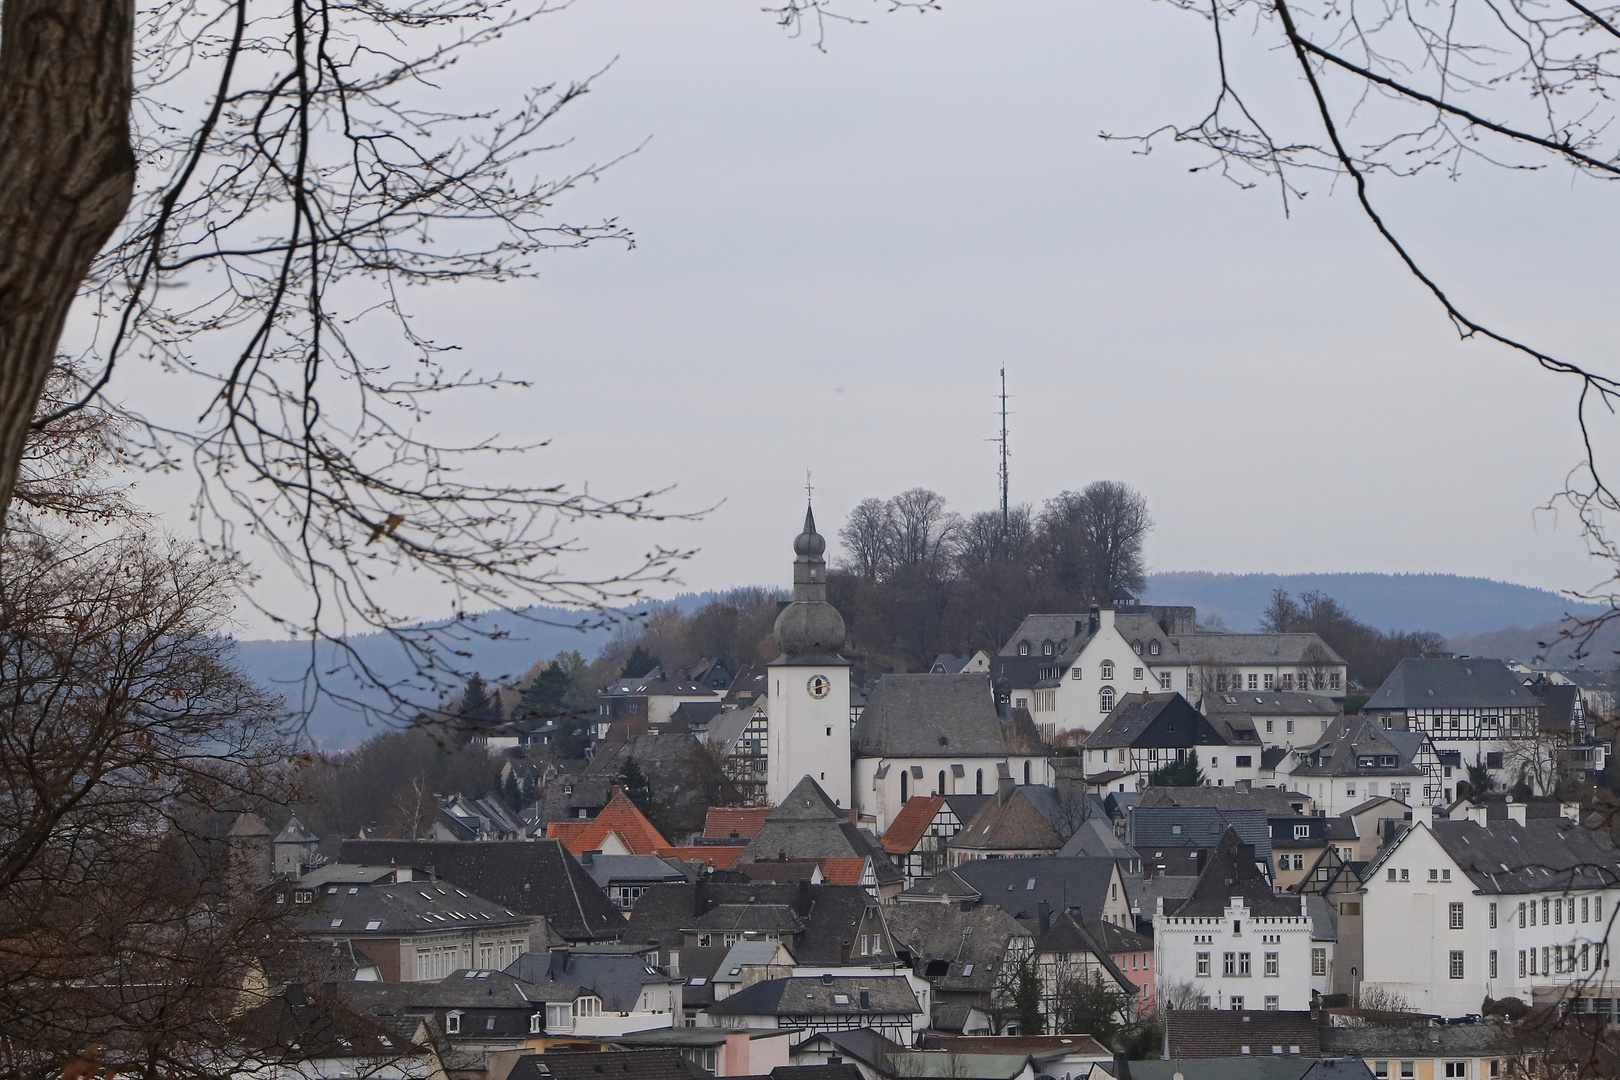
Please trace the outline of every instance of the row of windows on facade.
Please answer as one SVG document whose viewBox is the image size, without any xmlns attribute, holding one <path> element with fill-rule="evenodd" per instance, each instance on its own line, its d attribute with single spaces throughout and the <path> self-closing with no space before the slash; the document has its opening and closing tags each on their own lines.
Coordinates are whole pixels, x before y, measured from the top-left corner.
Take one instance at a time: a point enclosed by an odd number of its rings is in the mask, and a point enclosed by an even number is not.
<svg viewBox="0 0 1620 1080">
<path fill-rule="evenodd" d="M 1252 952 L 1225 952 L 1222 961 L 1222 975 L 1232 977 L 1252 977 Z M 1311 975 L 1316 976 L 1327 976 L 1326 948 L 1311 948 Z M 1263 955 L 1263 977 L 1280 977 L 1280 953 L 1266 951 Z M 1212 952 L 1196 952 L 1195 957 L 1195 974 L 1199 977 L 1210 977 Z"/>
<path fill-rule="evenodd" d="M 1539 904 L 1539 922 L 1537 902 L 1533 900 L 1518 903 L 1518 927 L 1523 928 L 1537 926 L 1576 924 L 1578 911 L 1580 924 L 1602 923 L 1602 895 L 1582 897 L 1542 898 Z M 1448 924 L 1450 929 L 1464 929 L 1465 905 L 1460 902 L 1450 902 Z M 1428 882 L 1447 883 L 1451 881 L 1450 868 L 1437 869 L 1429 868 Z M 1410 882 L 1409 870 L 1390 868 L 1387 873 L 1386 882 Z M 1487 908 L 1488 927 L 1492 929 L 1498 928 L 1498 904 L 1492 901 Z"/>
<path fill-rule="evenodd" d="M 1593 966 L 1607 967 L 1608 963 L 1603 944 L 1582 943 L 1578 946 L 1573 944 L 1544 946 L 1539 949 L 1539 970 L 1538 965 L 1538 949 L 1531 948 L 1518 951 L 1519 977 L 1560 975 L 1591 972 Z M 1491 967 L 1492 977 L 1496 976 L 1495 951 L 1491 951 Z"/>
<path fill-rule="evenodd" d="M 1341 689 L 1341 674 L 1338 670 L 1320 671 L 1301 671 L 1297 673 L 1285 673 L 1278 675 L 1267 673 L 1231 674 L 1215 673 L 1215 688 L 1217 692 L 1232 691 L 1264 691 L 1320 690 Z"/>
<path fill-rule="evenodd" d="M 1162 748 L 1149 748 L 1146 752 L 1146 760 L 1149 765 L 1157 765 L 1162 761 L 1167 764 L 1171 762 L 1184 760 L 1185 748 L 1174 749 L 1168 748 Z M 1234 755 L 1235 768 L 1253 768 L 1253 755 Z M 1131 753 L 1130 748 L 1118 748 L 1118 763 L 1122 765 L 1127 764 Z M 1211 768 L 1219 768 L 1219 755 L 1212 755 L 1207 762 Z M 1100 752 L 1104 763 L 1109 761 L 1109 750 L 1104 749 L 1100 751 L 1093 751 L 1094 755 Z M 1177 824 L 1172 831 L 1179 836 L 1181 827 Z"/>
<path fill-rule="evenodd" d="M 544 1013 L 538 1012 L 531 1014 L 529 1028 L 530 1034 L 556 1033 L 571 1030 L 574 1020 L 579 1017 L 592 1017 L 601 1015 L 601 1003 L 598 997 L 583 997 L 571 1003 L 548 1003 Z M 460 1011 L 450 1011 L 445 1018 L 445 1030 L 447 1034 L 471 1033 L 466 1015 Z M 485 1019 L 485 1031 L 495 1031 L 497 1020 L 492 1016 Z"/>
<path fill-rule="evenodd" d="M 418 947 L 415 953 L 415 969 L 417 982 L 442 979 L 458 968 L 471 967 L 473 946 L 463 943 Z M 478 947 L 478 964 L 481 969 L 502 970 L 530 950 L 525 938 L 497 942 L 479 942 Z"/>
<path fill-rule="evenodd" d="M 1444 715 L 1429 715 L 1419 712 L 1411 717 L 1412 730 L 1453 731 L 1465 730 L 1500 731 L 1505 727 L 1509 732 L 1517 732 L 1523 729 L 1522 717 L 1513 714 L 1505 718 L 1495 715 L 1480 716 L 1472 713 Z"/>
<path fill-rule="evenodd" d="M 1041 646 L 1041 656 L 1055 656 L 1059 647 L 1052 640 L 1044 640 Z M 1162 644 L 1156 640 L 1151 640 L 1146 647 L 1147 655 L 1158 656 L 1162 652 Z M 1028 656 L 1031 652 L 1031 644 L 1027 641 L 1020 641 L 1018 648 L 1018 656 Z M 1143 643 L 1139 640 L 1134 640 L 1131 644 L 1132 651 L 1138 655 L 1142 655 L 1144 651 Z M 1111 666 L 1113 661 L 1104 661 L 1105 665 Z"/>
<path fill-rule="evenodd" d="M 1373 1063 L 1374 1080 L 1392 1080 L 1398 1074 L 1399 1080 L 1413 1080 L 1415 1073 L 1415 1061 L 1377 1061 Z M 1467 1078 L 1469 1062 L 1465 1060 L 1444 1061 L 1444 1078 Z M 1490 1060 L 1488 1070 L 1490 1077 L 1500 1077 L 1503 1073 L 1503 1062 L 1499 1060 Z"/>
<path fill-rule="evenodd" d="M 900 776 L 900 800 L 903 805 L 909 798 L 910 785 L 909 780 L 914 775 L 917 779 L 921 779 L 922 771 L 920 765 L 901 769 Z M 946 771 L 942 769 L 937 773 L 937 786 L 931 794 L 935 796 L 947 794 L 947 786 Z M 984 785 L 985 779 L 983 768 L 975 770 L 975 795 L 985 795 Z M 1023 783 L 1026 787 L 1032 784 L 1033 775 L 1031 762 L 1027 761 L 1023 763 Z M 951 768 L 958 777 L 966 777 L 962 766 L 956 765 Z"/>
</svg>

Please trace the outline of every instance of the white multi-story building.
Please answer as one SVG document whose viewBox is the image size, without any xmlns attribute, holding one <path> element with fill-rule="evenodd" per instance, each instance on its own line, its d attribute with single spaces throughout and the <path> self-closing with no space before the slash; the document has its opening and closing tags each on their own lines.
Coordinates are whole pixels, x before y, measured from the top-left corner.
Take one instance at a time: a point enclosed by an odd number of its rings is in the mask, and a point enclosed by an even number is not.
<svg viewBox="0 0 1620 1080">
<path fill-rule="evenodd" d="M 1425 732 L 1388 730 L 1376 719 L 1360 715 L 1339 716 L 1320 739 L 1291 750 L 1277 766 L 1277 781 L 1310 796 L 1324 813 L 1334 817 L 1373 798 L 1388 797 L 1409 805 L 1443 805 L 1450 802 L 1456 779 L 1448 779 L 1436 748 Z"/>
<path fill-rule="evenodd" d="M 1229 831 L 1211 856 L 1189 899 L 1168 905 L 1161 896 L 1154 920 L 1155 969 L 1160 990 L 1184 984 L 1194 986 L 1201 1006 L 1217 1009 L 1308 1010 L 1312 991 L 1330 992 L 1334 958 L 1333 919 L 1321 897 L 1278 895 L 1256 867 L 1253 847 L 1240 842 L 1235 831 Z"/>
<path fill-rule="evenodd" d="M 1082 757 L 1088 785 L 1097 790 L 1135 790 L 1146 785 L 1153 771 L 1183 760 L 1196 751 L 1201 772 L 1210 786 L 1236 786 L 1246 780 L 1252 787 L 1262 764 L 1262 746 L 1254 730 L 1225 723 L 1212 723 L 1178 692 L 1132 695 L 1122 698 L 1084 743 Z"/>
<path fill-rule="evenodd" d="M 1347 665 L 1315 634 L 1240 634 L 1197 628 L 1193 608 L 1133 606 L 1094 609 L 1082 614 L 1034 614 L 1027 616 L 1000 651 L 992 670 L 1010 684 L 1014 704 L 1027 706 L 1038 725 L 1058 730 L 1093 727 L 1127 693 L 1175 691 L 1194 701 L 1210 692 L 1313 690 L 1337 701 L 1344 697 Z"/>
<path fill-rule="evenodd" d="M 1505 818 L 1491 819 L 1485 806 L 1473 807 L 1462 820 L 1433 820 L 1431 807 L 1414 808 L 1412 825 L 1369 866 L 1364 885 L 1362 983 L 1402 995 L 1414 1010 L 1447 1016 L 1479 1012 L 1485 998 L 1515 997 L 1538 1004 L 1570 997 L 1602 1000 L 1612 1012 L 1617 992 L 1610 981 L 1608 951 L 1609 924 L 1620 898 L 1620 855 L 1607 835 L 1564 817 L 1527 819 L 1525 803 L 1508 803 Z"/>
</svg>

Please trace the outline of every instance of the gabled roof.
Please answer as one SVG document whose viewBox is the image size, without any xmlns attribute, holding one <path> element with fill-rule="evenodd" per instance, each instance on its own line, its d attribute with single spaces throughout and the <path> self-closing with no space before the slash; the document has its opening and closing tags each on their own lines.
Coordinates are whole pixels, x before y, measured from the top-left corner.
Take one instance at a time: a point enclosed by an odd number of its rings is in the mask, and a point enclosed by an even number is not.
<svg viewBox="0 0 1620 1080">
<path fill-rule="evenodd" d="M 1069 911 L 1063 911 L 1051 917 L 1049 930 L 1038 938 L 1035 944 L 1035 953 L 1044 955 L 1083 953 L 1091 954 L 1116 982 L 1118 989 L 1133 995 L 1137 987 L 1119 968 L 1112 958 L 1110 950 L 1095 938 L 1079 918 Z"/>
<path fill-rule="evenodd" d="M 1122 697 L 1104 721 L 1085 741 L 1086 748 L 1124 747 L 1167 748 L 1213 745 L 1227 745 L 1228 740 L 1178 692 L 1157 694 L 1127 694 Z"/>
<path fill-rule="evenodd" d="M 954 758 L 979 757 L 999 758 L 1024 755 L 1045 756 L 1049 751 L 1028 715 L 999 718 L 989 674 L 972 672 L 956 674 L 899 674 L 880 677 L 854 727 L 856 757 Z"/>
<path fill-rule="evenodd" d="M 1456 708 L 1528 708 L 1538 706 L 1539 700 L 1501 660 L 1480 658 L 1449 659 L 1433 658 L 1407 658 L 1402 660 L 1364 706 L 1364 710 Z"/>
<path fill-rule="evenodd" d="M 790 905 L 803 921 L 804 929 L 788 945 L 801 965 L 836 965 L 846 963 L 861 920 L 869 915 L 882 919 L 883 909 L 859 886 L 825 884 L 748 882 L 728 883 L 704 881 L 685 884 L 674 883 L 650 886 L 637 901 L 628 921 L 621 921 L 623 941 L 637 943 L 654 942 L 663 948 L 683 948 L 686 927 L 718 905 Z"/>
<path fill-rule="evenodd" d="M 566 949 L 540 953 L 525 953 L 506 968 L 505 973 L 539 988 L 549 985 L 574 986 L 600 996 L 605 1011 L 634 1012 L 643 988 L 648 985 L 662 985 L 680 981 L 660 973 L 639 956 L 583 953 L 572 953 Z"/>
<path fill-rule="evenodd" d="M 1315 717 L 1330 718 L 1342 712 L 1342 703 L 1322 694 L 1288 691 L 1231 691 L 1227 692 L 1209 692 L 1202 695 L 1199 702 L 1200 710 L 1213 719 L 1216 714 L 1235 713 L 1259 717 Z"/>
<path fill-rule="evenodd" d="M 1059 857 L 1090 857 L 1107 858 L 1134 864 L 1139 857 L 1136 851 L 1118 839 L 1111 822 L 1104 816 L 1089 819 L 1083 822 L 1058 852 Z"/>
<path fill-rule="evenodd" d="M 1256 917 L 1299 917 L 1302 913 L 1299 896 L 1278 896 L 1256 866 L 1254 847 L 1242 842 L 1236 831 L 1229 830 L 1214 850 L 1188 899 L 1167 913 L 1177 917 L 1222 917 L 1233 897 L 1242 897 L 1248 910 Z"/>
<path fill-rule="evenodd" d="M 484 898 L 526 915 L 544 915 L 551 930 L 568 941 L 616 938 L 624 925 L 623 917 L 560 842 L 552 840 L 478 842 L 345 839 L 339 857 L 347 862 L 432 868 L 438 876 Z"/>
<path fill-rule="evenodd" d="M 879 885 L 901 882 L 904 877 L 894 866 L 875 837 L 853 825 L 847 811 L 837 806 L 811 777 L 805 776 L 774 810 L 744 849 L 738 862 L 764 862 L 790 860 L 813 860 L 824 865 L 827 860 L 873 858 L 875 874 Z"/>
<path fill-rule="evenodd" d="M 944 796 L 915 796 L 908 800 L 882 837 L 883 849 L 890 854 L 904 855 L 911 853 L 925 834 L 945 801 Z"/>
<path fill-rule="evenodd" d="M 901 903 L 946 903 L 980 899 L 981 895 L 978 889 L 968 883 L 953 870 L 946 870 L 903 891 L 895 899 Z M 972 860 L 964 865 L 987 860 Z"/>
<path fill-rule="evenodd" d="M 1036 859 L 982 859 L 963 862 L 953 872 L 957 878 L 976 890 L 985 904 L 994 904 L 1015 918 L 1023 920 L 1037 919 L 1042 901 L 1055 913 L 1076 908 L 1086 922 L 1098 920 L 1109 897 L 1109 885 L 1116 880 L 1117 865 L 1112 859 L 1051 857 Z"/>
<path fill-rule="evenodd" d="M 1398 732 L 1385 730 L 1377 718 L 1365 715 L 1347 715 L 1334 720 L 1318 743 L 1297 749 L 1298 760 L 1290 776 L 1422 776 L 1424 771 L 1413 760 L 1427 738 L 1423 732 Z M 1395 758 L 1394 766 L 1364 765 L 1360 761 L 1369 756 L 1375 758 Z"/>
<path fill-rule="evenodd" d="M 610 835 L 617 833 L 630 854 L 651 855 L 670 845 L 620 789 L 614 788 L 612 797 L 595 818 L 585 822 L 555 822 L 547 826 L 547 838 L 561 840 L 571 853 L 577 856 L 586 851 L 601 849 Z"/>
<path fill-rule="evenodd" d="M 1203 630 L 1196 633 L 1171 636 L 1168 652 L 1154 663 L 1230 665 L 1308 665 L 1312 663 L 1342 665 L 1346 662 L 1315 633 L 1253 634 Z"/>
<path fill-rule="evenodd" d="M 858 1017 L 876 1014 L 920 1014 L 922 1009 L 904 976 L 864 976 L 856 977 L 820 976 L 765 980 L 744 989 L 707 1009 L 709 1015 L 726 1016 L 770 1015 L 785 1017 L 800 1015 Z"/>
<path fill-rule="evenodd" d="M 731 839 L 750 840 L 755 836 L 774 808 L 767 806 L 748 807 L 711 807 L 707 810 L 703 835 L 707 839 Z"/>
<path fill-rule="evenodd" d="M 1236 787 L 1207 786 L 1195 787 L 1173 787 L 1151 786 L 1142 790 L 1136 805 L 1142 807 L 1161 807 L 1168 806 L 1217 808 L 1228 811 L 1239 810 L 1259 810 L 1270 816 L 1285 816 L 1303 811 L 1306 796 L 1299 793 L 1271 787 L 1254 787 L 1248 790 Z"/>
<path fill-rule="evenodd" d="M 1043 785 L 1018 785 L 1005 795 L 991 798 L 949 843 L 950 848 L 968 850 L 1023 850 L 1055 852 L 1063 846 L 1068 835 L 1085 820 L 1106 817 L 1106 812 L 1094 796 L 1075 789 L 1061 797 L 1054 788 Z"/>
<path fill-rule="evenodd" d="M 1319 1026 L 1309 1011 L 1202 1010 L 1169 1010 L 1164 1018 L 1168 1058 L 1207 1057 L 1241 1057 L 1246 1046 L 1251 1057 L 1259 1058 L 1271 1055 L 1273 1046 L 1281 1046 L 1283 1054 L 1292 1054 L 1295 1046 L 1299 1057 L 1315 1057 L 1320 1055 Z"/>
<path fill-rule="evenodd" d="M 1033 933 L 996 905 L 979 905 L 966 912 L 955 906 L 901 904 L 888 908 L 888 925 L 897 956 L 902 950 L 909 955 L 915 972 L 926 977 L 938 992 L 989 993 L 994 990 L 995 982 L 1010 942 L 1017 939 L 1028 945 L 1033 944 Z"/>
<path fill-rule="evenodd" d="M 614 883 L 626 882 L 647 883 L 663 881 L 688 881 L 687 873 L 661 858 L 649 855 L 616 855 L 592 854 L 587 863 L 582 860 L 582 865 L 586 872 L 600 888 L 607 888 Z"/>
<path fill-rule="evenodd" d="M 300 934 L 311 936 L 352 936 L 363 944 L 366 937 L 421 935 L 456 929 L 528 926 L 532 919 L 443 881 L 415 880 L 398 884 L 345 885 L 331 884 L 316 890 L 313 902 L 306 905 L 294 905 L 294 924 Z"/>
<path fill-rule="evenodd" d="M 1133 845 L 1140 853 L 1158 849 L 1183 847 L 1209 849 L 1216 848 L 1228 831 L 1235 830 L 1242 841 L 1253 847 L 1257 858 L 1267 860 L 1271 857 L 1273 844 L 1269 821 L 1264 811 L 1256 809 L 1240 810 L 1224 810 L 1211 807 L 1187 807 L 1139 806 L 1131 815 L 1129 836 Z"/>
<path fill-rule="evenodd" d="M 706 1073 L 685 1059 L 677 1047 L 583 1053 L 555 1053 L 521 1056 L 512 1069 L 508 1080 L 600 1080 L 691 1080 Z"/>
<path fill-rule="evenodd" d="M 1522 826 L 1508 820 L 1495 820 L 1484 826 L 1470 821 L 1436 821 L 1430 830 L 1440 845 L 1482 893 L 1505 894 L 1611 887 L 1620 879 L 1620 853 L 1606 832 L 1585 828 L 1567 818 L 1531 818 Z"/>
</svg>

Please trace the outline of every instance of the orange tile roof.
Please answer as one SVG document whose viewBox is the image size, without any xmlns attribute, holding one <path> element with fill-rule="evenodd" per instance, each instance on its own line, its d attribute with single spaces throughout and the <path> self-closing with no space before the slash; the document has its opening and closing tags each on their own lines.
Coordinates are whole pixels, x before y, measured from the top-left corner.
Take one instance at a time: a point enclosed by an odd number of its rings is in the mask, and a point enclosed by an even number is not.
<svg viewBox="0 0 1620 1080">
<path fill-rule="evenodd" d="M 705 838 L 726 839 L 734 837 L 743 840 L 752 839 L 760 830 L 773 808 L 767 806 L 757 807 L 710 807 L 706 814 L 704 832 Z"/>
<path fill-rule="evenodd" d="M 740 846 L 701 845 L 682 847 L 661 847 L 654 853 L 660 857 L 677 859 L 685 861 L 703 862 L 717 869 L 728 869 L 745 849 Z"/>
<path fill-rule="evenodd" d="M 913 851 L 945 800 L 940 796 L 909 798 L 882 838 L 884 850 L 891 854 L 908 854 Z"/>
<path fill-rule="evenodd" d="M 822 874 L 825 881 L 830 884 L 851 885 L 859 885 L 867 860 L 859 857 L 831 857 L 821 861 Z"/>
<path fill-rule="evenodd" d="M 629 853 L 641 855 L 655 854 L 657 849 L 669 847 L 668 843 L 619 788 L 615 788 L 608 803 L 594 819 L 586 823 L 558 822 L 547 825 L 547 839 L 560 839 L 566 848 L 576 856 L 586 851 L 600 849 L 610 835 L 617 833 Z"/>
</svg>

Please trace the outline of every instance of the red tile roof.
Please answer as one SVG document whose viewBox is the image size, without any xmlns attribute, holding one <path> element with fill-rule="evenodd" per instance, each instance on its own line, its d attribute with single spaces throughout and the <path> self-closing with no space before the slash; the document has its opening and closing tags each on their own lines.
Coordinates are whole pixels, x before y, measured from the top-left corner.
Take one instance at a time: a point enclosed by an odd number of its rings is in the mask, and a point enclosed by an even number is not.
<svg viewBox="0 0 1620 1080">
<path fill-rule="evenodd" d="M 890 854 L 908 854 L 914 850 L 944 802 L 941 796 L 924 797 L 918 796 L 908 800 L 882 837 L 883 849 Z"/>
<path fill-rule="evenodd" d="M 865 858 L 851 857 L 832 857 L 821 860 L 821 864 L 824 881 L 830 884 L 849 885 L 858 885 L 867 861 Z"/>
<path fill-rule="evenodd" d="M 557 822 L 547 825 L 547 838 L 561 840 L 566 848 L 576 856 L 588 850 L 599 850 L 610 835 L 617 833 L 629 853 L 641 855 L 656 854 L 658 848 L 669 848 L 669 844 L 625 795 L 621 789 L 615 788 L 612 797 L 599 814 L 589 822 Z"/>
<path fill-rule="evenodd" d="M 701 845 L 685 847 L 662 847 L 655 852 L 658 856 L 692 862 L 703 862 L 717 869 L 728 869 L 745 849 L 740 846 Z"/>
<path fill-rule="evenodd" d="M 705 818 L 704 837 L 712 839 L 729 839 L 734 837 L 743 840 L 750 840 L 758 833 L 773 808 L 765 806 L 759 807 L 709 807 Z"/>
</svg>

